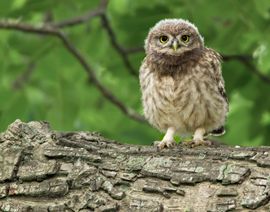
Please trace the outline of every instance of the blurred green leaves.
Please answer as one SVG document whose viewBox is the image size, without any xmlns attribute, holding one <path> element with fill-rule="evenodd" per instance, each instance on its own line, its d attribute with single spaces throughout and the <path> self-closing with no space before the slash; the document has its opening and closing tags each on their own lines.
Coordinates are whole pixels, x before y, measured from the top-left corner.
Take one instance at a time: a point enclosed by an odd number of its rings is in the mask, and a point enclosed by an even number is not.
<svg viewBox="0 0 270 212">
<path fill-rule="evenodd" d="M 270 8 L 270 2 L 267 0 L 261 0 L 259 1 L 253 0 L 257 11 L 263 18 L 268 19 L 270 18 L 270 12 L 269 14 Z"/>
<path fill-rule="evenodd" d="M 197 0 L 192 1 L 182 0 L 155 0 L 151 1 L 137 0 L 110 0 L 106 13 L 115 34 L 117 42 L 124 48 L 143 47 L 145 38 L 149 29 L 159 20 L 165 18 L 182 18 L 187 19 L 195 23 L 204 37 L 206 45 L 226 55 L 253 55 L 253 62 L 258 70 L 252 70 L 241 61 L 230 60 L 223 63 L 223 73 L 230 102 L 230 113 L 228 117 L 227 134 L 220 139 L 232 145 L 269 145 L 270 135 L 270 84 L 258 79 L 256 71 L 270 78 L 270 36 L 270 4 L 268 0 L 250 1 L 231 0 L 225 1 Z M 128 118 L 100 94 L 94 85 L 89 83 L 86 75 L 79 63 L 70 55 L 57 38 L 34 34 L 28 34 L 16 31 L 9 31 L 1 30 L 0 37 L 1 60 L 0 69 L 0 130 L 4 130 L 10 123 L 19 118 L 25 121 L 36 120 L 48 120 L 54 129 L 61 130 L 83 130 L 98 131 L 111 138 L 130 143 L 149 144 L 156 138 L 160 138 L 160 134 L 150 126 L 136 122 Z M 138 79 L 130 75 L 118 51 L 112 46 L 109 36 L 102 26 L 100 18 L 96 18 L 74 27 L 64 29 L 65 33 L 85 57 L 94 69 L 100 81 L 126 105 L 133 108 L 138 112 L 142 112 Z M 0 14 L 3 19 L 10 18 L 42 26 L 42 22 L 49 17 L 49 21 L 56 22 L 79 16 L 97 8 L 99 0 L 84 1 L 64 0 L 15 0 L 13 1 L 0 1 Z M 127 56 L 134 67 L 137 71 L 144 56 L 143 51 Z M 18 79 L 22 86 L 14 89 L 14 83 Z M 33 71 L 28 71 L 31 63 L 35 64 Z"/>
<path fill-rule="evenodd" d="M 256 58 L 258 62 L 258 66 L 261 71 L 262 72 L 266 74 L 270 74 L 270 43 L 264 42 L 266 43 L 261 43 L 254 52 L 253 54 L 254 58 Z"/>
</svg>

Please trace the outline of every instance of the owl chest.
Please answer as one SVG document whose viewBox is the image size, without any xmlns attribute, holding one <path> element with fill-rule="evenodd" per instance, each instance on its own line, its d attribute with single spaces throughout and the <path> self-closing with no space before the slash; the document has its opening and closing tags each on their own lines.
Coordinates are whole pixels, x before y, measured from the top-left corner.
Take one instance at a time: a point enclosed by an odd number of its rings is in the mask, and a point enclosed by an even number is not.
<svg viewBox="0 0 270 212">
<path fill-rule="evenodd" d="M 208 89 L 205 88 L 207 84 L 210 84 L 208 79 L 203 78 L 205 77 L 199 76 L 193 76 L 189 75 L 176 78 L 170 76 L 161 78 L 160 80 L 153 80 L 152 84 L 152 88 L 150 88 L 149 93 L 150 91 L 153 97 L 152 100 L 156 105 L 157 108 L 166 108 L 166 112 L 178 112 L 182 110 L 189 104 L 200 104 L 202 99 L 207 99 L 208 93 Z"/>
<path fill-rule="evenodd" d="M 153 96 L 157 102 L 157 106 L 161 107 L 164 106 L 167 108 L 167 111 L 174 110 L 175 110 L 176 105 L 181 98 L 179 100 L 178 96 L 182 94 L 179 93 L 181 89 L 176 80 L 175 80 L 171 77 L 167 77 L 165 78 L 164 78 L 159 81 L 155 81 L 153 88 Z"/>
</svg>

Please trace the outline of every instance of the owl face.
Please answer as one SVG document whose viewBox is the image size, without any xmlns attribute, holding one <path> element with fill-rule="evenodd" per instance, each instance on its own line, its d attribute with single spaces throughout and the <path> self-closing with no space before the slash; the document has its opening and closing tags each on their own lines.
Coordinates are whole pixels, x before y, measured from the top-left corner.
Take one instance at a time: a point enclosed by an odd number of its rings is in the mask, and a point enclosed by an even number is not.
<svg viewBox="0 0 270 212">
<path fill-rule="evenodd" d="M 199 33 L 197 28 L 191 23 L 182 19 L 166 19 L 157 23 L 150 31 L 145 42 L 145 49 L 147 54 L 151 54 L 151 53 L 163 55 L 181 56 L 186 52 L 193 50 L 191 49 L 199 48 L 203 46 L 203 39 Z"/>
</svg>

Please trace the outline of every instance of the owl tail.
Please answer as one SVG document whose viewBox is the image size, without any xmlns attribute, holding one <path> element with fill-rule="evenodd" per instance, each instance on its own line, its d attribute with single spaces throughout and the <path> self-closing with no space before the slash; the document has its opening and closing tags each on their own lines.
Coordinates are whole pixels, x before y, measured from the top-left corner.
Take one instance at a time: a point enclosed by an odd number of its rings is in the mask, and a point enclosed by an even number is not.
<svg viewBox="0 0 270 212">
<path fill-rule="evenodd" d="M 211 133 L 210 131 L 210 135 L 215 136 L 219 136 L 224 135 L 226 131 L 225 132 L 225 128 L 226 127 L 223 126 L 219 127 L 220 128 L 213 130 Z"/>
</svg>

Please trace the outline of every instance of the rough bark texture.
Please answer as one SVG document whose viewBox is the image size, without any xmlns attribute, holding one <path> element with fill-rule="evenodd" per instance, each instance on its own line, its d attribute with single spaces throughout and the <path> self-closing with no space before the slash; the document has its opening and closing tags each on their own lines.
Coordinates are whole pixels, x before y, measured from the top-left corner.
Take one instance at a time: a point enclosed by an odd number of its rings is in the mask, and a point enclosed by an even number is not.
<svg viewBox="0 0 270 212">
<path fill-rule="evenodd" d="M 139 146 L 122 144 L 106 139 L 95 133 L 83 132 L 59 132 L 51 131 L 47 123 L 43 122 L 36 122 L 24 123 L 18 120 L 9 126 L 5 133 L 0 134 L 0 211 L 35 211 L 39 212 L 60 211 L 159 211 L 246 211 L 254 210 L 259 211 L 270 211 L 270 147 L 250 148 L 238 148 L 221 146 L 212 148 L 200 147 L 192 149 L 179 145 L 172 149 L 165 150 L 158 152 L 153 146 Z"/>
</svg>

